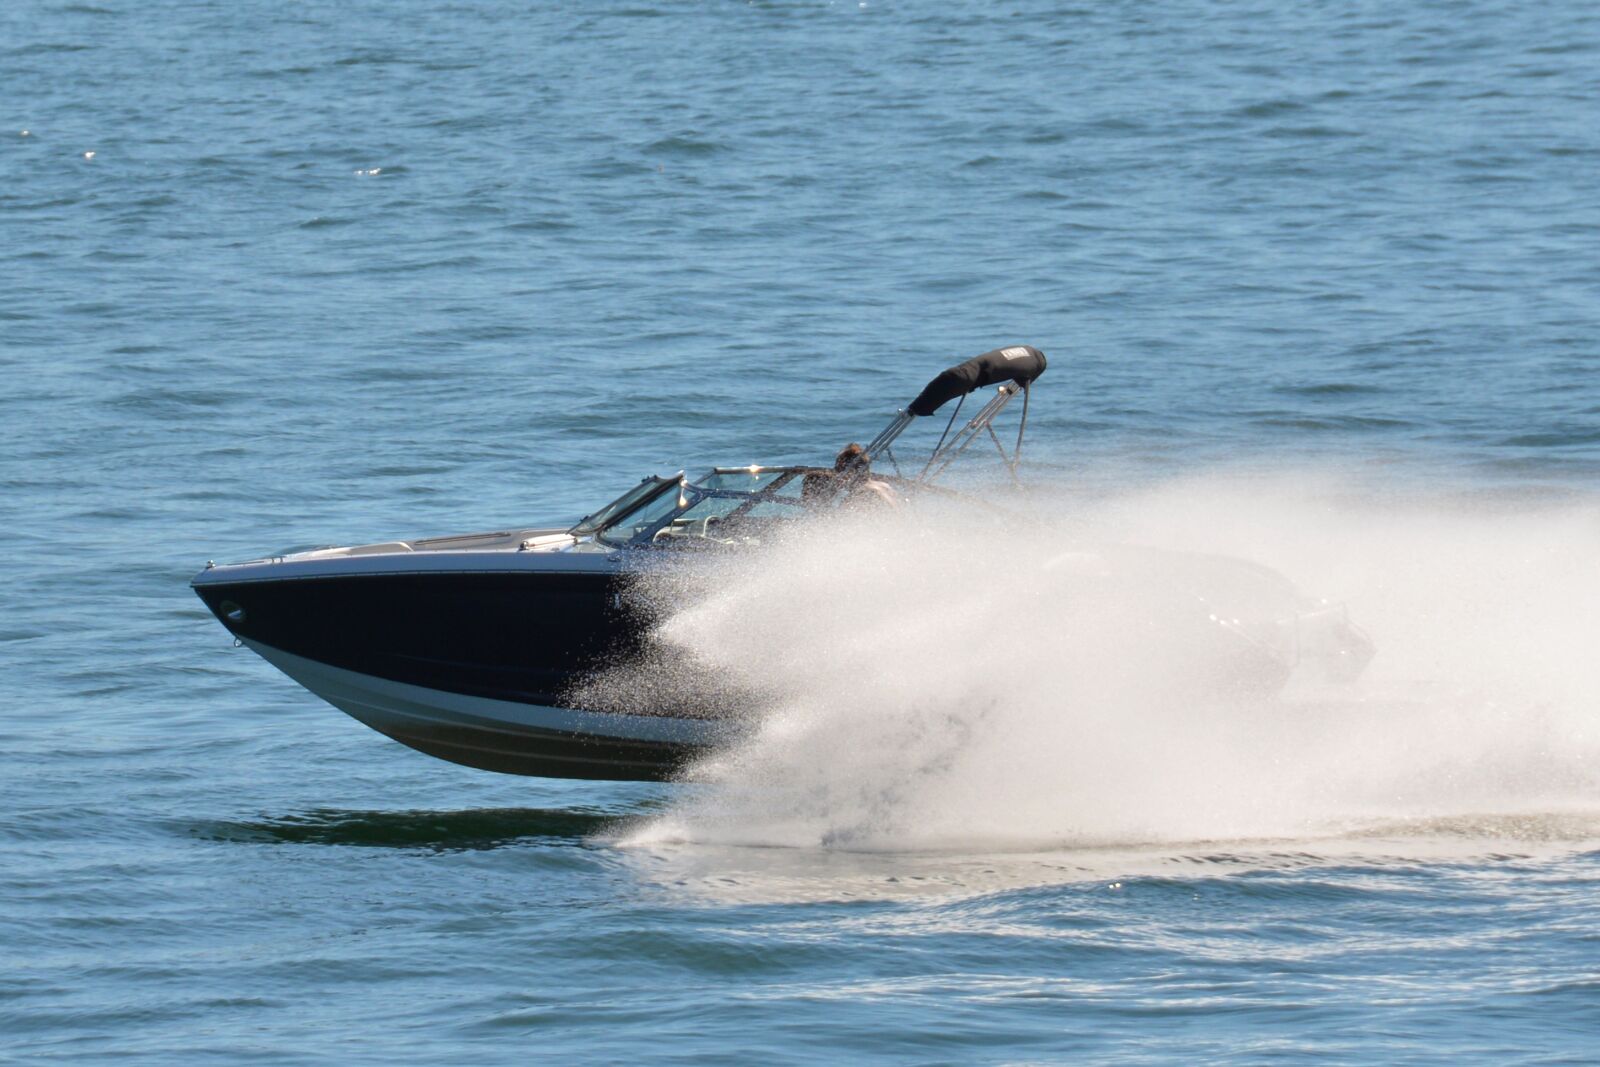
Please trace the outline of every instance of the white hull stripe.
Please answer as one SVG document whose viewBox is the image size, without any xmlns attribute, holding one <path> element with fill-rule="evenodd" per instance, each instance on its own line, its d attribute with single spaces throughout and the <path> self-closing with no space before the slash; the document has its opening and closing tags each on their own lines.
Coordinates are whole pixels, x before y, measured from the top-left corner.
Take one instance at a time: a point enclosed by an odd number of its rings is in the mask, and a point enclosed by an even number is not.
<svg viewBox="0 0 1600 1067">
<path fill-rule="evenodd" d="M 245 639 L 244 644 L 307 689 L 363 723 L 385 733 L 407 733 L 426 725 L 461 727 L 525 737 L 553 734 L 591 738 L 693 745 L 711 745 L 731 739 L 740 732 L 739 724 L 731 721 L 585 711 L 514 702 L 450 692 L 380 678 L 332 666 Z"/>
</svg>

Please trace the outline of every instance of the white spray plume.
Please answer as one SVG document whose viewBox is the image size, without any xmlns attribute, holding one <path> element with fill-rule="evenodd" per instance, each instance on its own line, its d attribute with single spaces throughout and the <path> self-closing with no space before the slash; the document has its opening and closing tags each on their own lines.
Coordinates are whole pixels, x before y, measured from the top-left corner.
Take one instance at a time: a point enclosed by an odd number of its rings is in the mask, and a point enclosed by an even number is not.
<svg viewBox="0 0 1600 1067">
<path fill-rule="evenodd" d="M 693 769 L 709 786 L 687 791 L 667 814 L 632 827 L 627 841 L 842 848 L 857 850 L 1052 848 L 1317 836 L 1429 820 L 1457 829 L 1463 817 L 1556 812 L 1592 827 L 1600 805 L 1600 508 L 1592 500 L 1511 508 L 1374 495 L 1311 479 L 1197 479 L 1096 499 L 1034 498 L 1031 519 L 1005 519 L 983 509 L 933 508 L 817 524 L 802 535 L 646 586 L 663 615 L 655 640 L 690 677 L 751 695 L 752 736 Z M 1349 687 L 1293 681 L 1281 692 L 1247 694 L 1215 683 L 1227 649 L 1173 574 L 1159 569 L 1107 585 L 1094 546 L 1111 544 L 1234 557 L 1276 569 L 1309 594 L 1342 600 L 1379 649 L 1364 677 Z"/>
</svg>

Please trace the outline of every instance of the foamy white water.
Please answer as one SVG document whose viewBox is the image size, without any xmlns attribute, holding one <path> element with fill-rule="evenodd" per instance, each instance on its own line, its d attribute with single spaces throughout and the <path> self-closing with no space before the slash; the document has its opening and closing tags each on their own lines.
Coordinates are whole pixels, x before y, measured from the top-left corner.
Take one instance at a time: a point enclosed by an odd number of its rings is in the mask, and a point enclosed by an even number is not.
<svg viewBox="0 0 1600 1067">
<path fill-rule="evenodd" d="M 1287 474 L 1278 479 L 1191 479 L 1090 501 L 1039 495 L 1017 519 L 949 507 L 845 520 L 762 554 L 720 561 L 706 574 L 649 590 L 670 607 L 657 638 L 688 677 L 729 679 L 762 696 L 752 739 L 695 767 L 693 776 L 714 783 L 633 829 L 627 840 L 887 850 L 1069 847 L 1317 837 L 1440 820 L 1549 812 L 1586 826 L 1600 785 L 1600 615 L 1600 510 L 1591 502 L 1509 506 L 1502 500 L 1424 499 Z M 1088 562 L 1093 547 L 1110 543 L 1243 559 L 1275 568 L 1308 593 L 1343 601 L 1379 649 L 1363 678 L 1346 686 L 1298 677 L 1276 695 L 1240 694 L 1212 684 L 1222 650 L 1194 613 L 1181 575 L 1151 574 L 1107 584 Z"/>
</svg>

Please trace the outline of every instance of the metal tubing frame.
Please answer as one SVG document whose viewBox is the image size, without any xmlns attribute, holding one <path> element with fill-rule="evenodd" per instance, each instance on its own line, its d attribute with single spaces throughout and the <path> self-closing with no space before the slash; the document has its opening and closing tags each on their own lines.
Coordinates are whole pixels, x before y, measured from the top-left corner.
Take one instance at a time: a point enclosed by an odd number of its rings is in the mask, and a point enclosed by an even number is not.
<svg viewBox="0 0 1600 1067">
<path fill-rule="evenodd" d="M 915 481 L 926 484 L 941 474 L 978 437 L 986 431 L 993 440 L 1014 481 L 1016 481 L 1031 394 L 1030 383 L 1001 383 L 997 391 L 971 419 L 952 435 L 950 431 L 966 397 L 960 398 L 941 437 Z M 890 446 L 917 417 L 902 408 L 893 419 L 864 449 L 869 462 L 885 454 L 898 467 Z M 1009 455 L 992 428 L 992 423 L 1019 391 L 1023 394 L 1023 411 L 1016 441 Z"/>
<path fill-rule="evenodd" d="M 1010 473 L 1015 481 L 1017 463 L 1020 457 L 1020 429 L 1018 445 L 1013 454 L 1009 456 L 992 429 L 992 422 L 1019 391 L 1027 394 L 1028 386 L 1005 382 L 977 414 L 950 438 L 947 444 L 933 453 L 918 478 L 919 482 L 927 482 L 937 477 L 982 434 L 987 432 L 993 440 Z"/>
<path fill-rule="evenodd" d="M 881 452 L 886 451 L 893 442 L 916 417 L 902 408 L 896 415 L 889 425 L 874 438 L 865 448 L 865 453 L 869 459 L 875 459 Z"/>
</svg>

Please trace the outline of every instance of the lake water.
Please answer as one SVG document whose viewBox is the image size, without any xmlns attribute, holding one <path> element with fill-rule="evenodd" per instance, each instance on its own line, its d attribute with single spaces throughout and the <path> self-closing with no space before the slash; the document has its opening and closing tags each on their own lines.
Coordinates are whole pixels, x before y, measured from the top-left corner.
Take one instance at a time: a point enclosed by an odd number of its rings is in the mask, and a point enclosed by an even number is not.
<svg viewBox="0 0 1600 1067">
<path fill-rule="evenodd" d="M 1600 257 L 1600 10 L 1578 3 L 1129 4 L 834 2 L 98 3 L 21 0 L 0 9 L 0 943 L 0 1054 L 28 1062 L 728 1062 L 1592 1062 L 1600 1056 Z M 1255 559 L 1348 606 L 1380 648 L 1365 679 L 1339 694 L 1289 691 L 1263 708 L 1078 701 L 1057 654 L 1074 632 L 1028 589 L 1039 546 L 933 521 L 910 549 L 831 546 L 829 557 L 865 587 L 916 562 L 878 598 L 815 610 L 816 555 L 782 555 L 676 621 L 695 662 L 779 674 L 846 629 L 882 667 L 792 688 L 792 726 L 690 785 L 576 783 L 494 776 L 427 759 L 360 727 L 231 644 L 185 584 L 208 558 L 575 518 L 647 473 L 760 460 L 819 460 L 874 431 L 944 365 L 1010 342 L 1039 345 L 1052 360 L 1032 399 L 1028 475 L 1038 541 L 1095 536 Z M 1017 628 L 1014 659 L 963 657 L 977 626 Z M 897 677 L 948 679 L 949 700 L 906 700 Z M 933 760 L 927 738 L 953 723 L 971 743 Z"/>
</svg>

